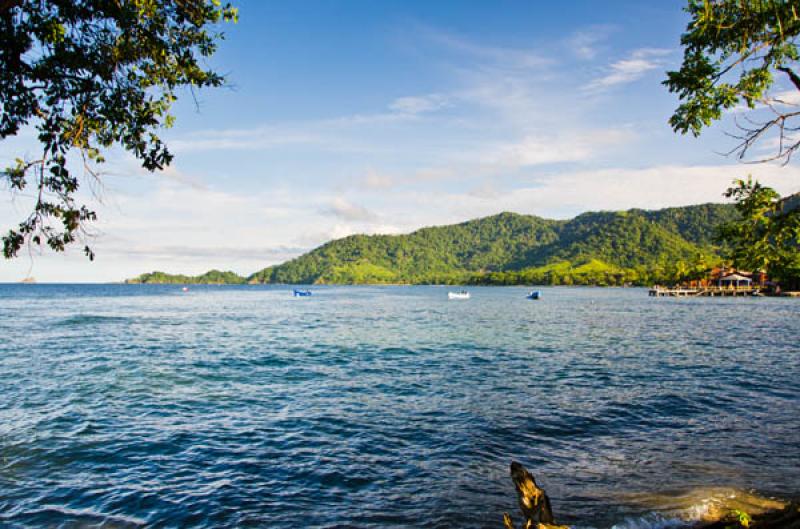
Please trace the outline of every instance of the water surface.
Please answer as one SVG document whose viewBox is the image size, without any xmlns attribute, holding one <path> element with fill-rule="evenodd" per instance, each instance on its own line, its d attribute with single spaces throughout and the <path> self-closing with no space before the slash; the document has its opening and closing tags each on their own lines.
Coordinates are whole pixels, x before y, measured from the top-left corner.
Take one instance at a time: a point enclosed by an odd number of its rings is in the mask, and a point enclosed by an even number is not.
<svg viewBox="0 0 800 529">
<path fill-rule="evenodd" d="M 524 288 L 472 288 L 470 301 L 448 301 L 446 287 L 318 287 L 311 298 L 293 298 L 289 287 L 190 287 L 139 285 L 0 285 L 0 526 L 19 527 L 500 527 L 502 511 L 517 512 L 507 465 L 516 458 L 534 472 L 551 497 L 558 522 L 602 528 L 648 520 L 675 507 L 675 498 L 692 497 L 693 491 L 750 491 L 762 496 L 796 496 L 800 487 L 800 305 L 797 300 L 762 298 L 654 299 L 641 289 L 544 288 L 541 301 L 526 300 Z"/>
</svg>

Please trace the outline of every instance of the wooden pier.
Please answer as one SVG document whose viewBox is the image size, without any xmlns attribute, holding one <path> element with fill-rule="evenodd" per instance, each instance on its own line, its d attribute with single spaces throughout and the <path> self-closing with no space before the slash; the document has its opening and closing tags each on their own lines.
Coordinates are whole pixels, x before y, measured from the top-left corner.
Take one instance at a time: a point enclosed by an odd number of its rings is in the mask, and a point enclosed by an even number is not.
<svg viewBox="0 0 800 529">
<path fill-rule="evenodd" d="M 722 287 L 718 286 L 698 287 L 694 288 L 682 287 L 674 287 L 670 288 L 657 286 L 649 290 L 649 296 L 658 297 L 700 297 L 733 296 L 756 296 L 761 294 L 762 287 L 758 286 L 726 286 Z"/>
</svg>

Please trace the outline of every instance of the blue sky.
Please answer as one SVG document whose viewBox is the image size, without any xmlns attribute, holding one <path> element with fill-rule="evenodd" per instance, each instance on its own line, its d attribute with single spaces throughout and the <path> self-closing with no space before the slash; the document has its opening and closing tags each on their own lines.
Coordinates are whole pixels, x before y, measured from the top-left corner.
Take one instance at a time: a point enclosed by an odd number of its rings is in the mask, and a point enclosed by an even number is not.
<svg viewBox="0 0 800 529">
<path fill-rule="evenodd" d="M 330 239 L 354 233 L 402 233 L 427 225 L 454 223 L 507 210 L 561 219 L 589 210 L 663 207 L 720 200 L 730 180 L 751 174 L 784 192 L 797 190 L 800 174 L 793 166 L 742 165 L 717 153 L 731 149 L 730 123 L 718 124 L 698 139 L 675 135 L 666 123 L 677 102 L 661 85 L 665 71 L 680 65 L 679 38 L 688 20 L 679 1 L 540 2 L 524 1 L 241 1 L 239 24 L 224 26 L 227 37 L 210 64 L 228 76 L 230 87 L 199 93 L 197 106 L 187 92 L 175 108 L 177 125 L 164 134 L 177 159 L 164 174 L 147 174 L 125 153 L 111 152 L 101 186 L 95 186 L 100 216 L 92 240 L 98 259 L 91 264 L 76 250 L 63 255 L 31 253 L 0 264 L 0 281 L 16 281 L 30 274 L 40 281 L 118 281 L 153 269 L 194 274 L 217 267 L 247 274 L 295 256 Z M 27 135 L 0 143 L 0 163 L 34 151 L 36 146 Z M 4 198 L 0 228 L 10 227 L 25 215 L 26 197 Z"/>
</svg>

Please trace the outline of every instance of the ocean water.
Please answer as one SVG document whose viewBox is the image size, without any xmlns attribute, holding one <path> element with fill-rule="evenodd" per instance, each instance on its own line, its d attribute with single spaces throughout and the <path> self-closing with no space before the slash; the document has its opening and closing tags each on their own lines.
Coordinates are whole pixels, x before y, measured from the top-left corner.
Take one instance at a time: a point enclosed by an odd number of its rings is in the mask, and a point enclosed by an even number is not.
<svg viewBox="0 0 800 529">
<path fill-rule="evenodd" d="M 592 528 L 666 526 L 677 516 L 696 516 L 717 498 L 756 502 L 765 497 L 796 497 L 800 490 L 800 301 L 774 298 L 655 299 L 642 289 L 543 288 L 541 301 L 526 301 L 524 288 L 472 288 L 469 301 L 447 301 L 447 287 L 317 287 L 310 298 L 293 298 L 289 286 L 191 287 L 136 285 L 0 285 L 0 527 L 430 527 L 501 528 L 503 510 L 520 519 L 507 467 L 513 459 L 525 464 L 549 494 L 557 522 Z"/>
</svg>

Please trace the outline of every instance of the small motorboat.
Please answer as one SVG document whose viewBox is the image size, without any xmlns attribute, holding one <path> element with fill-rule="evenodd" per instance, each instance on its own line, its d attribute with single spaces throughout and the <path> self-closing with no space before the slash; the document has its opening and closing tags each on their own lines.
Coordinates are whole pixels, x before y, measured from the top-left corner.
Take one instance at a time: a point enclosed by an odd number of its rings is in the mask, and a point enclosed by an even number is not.
<svg viewBox="0 0 800 529">
<path fill-rule="evenodd" d="M 527 299 L 536 300 L 540 299 L 540 291 L 531 291 L 526 297 Z"/>
<path fill-rule="evenodd" d="M 292 294 L 296 297 L 304 297 L 311 296 L 312 292 L 310 290 L 294 289 Z"/>
<path fill-rule="evenodd" d="M 455 292 L 448 292 L 448 299 L 452 300 L 457 299 L 470 299 L 470 293 L 465 290 L 461 290 L 463 291 Z"/>
</svg>

